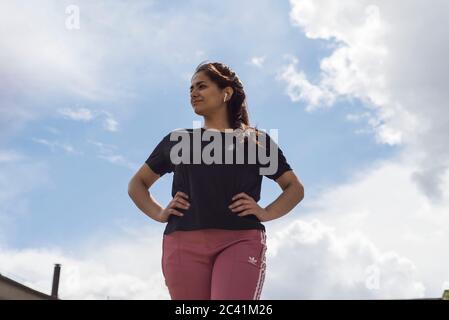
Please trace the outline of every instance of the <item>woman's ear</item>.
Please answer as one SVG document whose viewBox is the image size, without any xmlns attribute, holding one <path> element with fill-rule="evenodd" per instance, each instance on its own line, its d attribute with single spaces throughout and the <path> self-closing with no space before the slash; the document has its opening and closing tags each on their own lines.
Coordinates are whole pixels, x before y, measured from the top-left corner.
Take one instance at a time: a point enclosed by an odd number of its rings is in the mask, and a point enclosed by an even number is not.
<svg viewBox="0 0 449 320">
<path fill-rule="evenodd" d="M 233 88 L 229 86 L 229 87 L 226 88 L 224 101 L 230 100 L 234 92 Z M 226 98 L 229 97 L 229 99 Z"/>
</svg>

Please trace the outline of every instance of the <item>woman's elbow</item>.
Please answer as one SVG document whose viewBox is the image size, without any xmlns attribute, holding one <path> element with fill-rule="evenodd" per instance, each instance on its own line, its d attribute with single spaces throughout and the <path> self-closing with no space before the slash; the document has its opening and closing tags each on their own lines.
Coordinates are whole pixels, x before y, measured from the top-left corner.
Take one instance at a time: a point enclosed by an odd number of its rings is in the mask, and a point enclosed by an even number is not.
<svg viewBox="0 0 449 320">
<path fill-rule="evenodd" d="M 133 188 L 134 183 L 133 179 L 131 179 L 128 184 L 128 186 L 127 191 L 129 196 L 132 197 L 133 192 L 134 188 L 134 186 Z"/>
<path fill-rule="evenodd" d="M 298 203 L 302 201 L 304 198 L 304 187 L 302 183 L 298 181 L 296 184 L 296 187 L 297 191 L 296 191 Z"/>
<path fill-rule="evenodd" d="M 128 195 L 132 198 L 135 193 L 136 189 L 142 186 L 142 182 L 138 181 L 135 176 L 129 181 L 128 186 Z"/>
</svg>

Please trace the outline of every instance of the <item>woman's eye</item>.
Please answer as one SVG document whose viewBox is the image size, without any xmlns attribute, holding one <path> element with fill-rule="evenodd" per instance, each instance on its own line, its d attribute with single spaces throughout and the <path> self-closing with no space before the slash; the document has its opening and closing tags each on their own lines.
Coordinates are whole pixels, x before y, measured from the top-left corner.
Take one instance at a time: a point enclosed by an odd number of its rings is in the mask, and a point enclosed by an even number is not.
<svg viewBox="0 0 449 320">
<path fill-rule="evenodd" d="M 199 85 L 198 88 L 200 88 L 207 87 L 205 85 Z M 192 92 L 192 90 L 189 91 Z"/>
</svg>

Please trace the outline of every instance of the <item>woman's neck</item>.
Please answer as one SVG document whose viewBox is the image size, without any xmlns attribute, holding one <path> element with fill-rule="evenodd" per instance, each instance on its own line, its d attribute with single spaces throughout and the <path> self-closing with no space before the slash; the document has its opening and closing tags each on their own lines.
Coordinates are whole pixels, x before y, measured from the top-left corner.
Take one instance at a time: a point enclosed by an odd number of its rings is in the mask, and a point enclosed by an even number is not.
<svg viewBox="0 0 449 320">
<path fill-rule="evenodd" d="M 208 121 L 206 120 L 204 125 L 203 126 L 204 129 L 214 129 L 223 132 L 225 132 L 225 128 L 226 129 L 230 130 L 231 129 L 227 122 L 223 121 Z"/>
</svg>

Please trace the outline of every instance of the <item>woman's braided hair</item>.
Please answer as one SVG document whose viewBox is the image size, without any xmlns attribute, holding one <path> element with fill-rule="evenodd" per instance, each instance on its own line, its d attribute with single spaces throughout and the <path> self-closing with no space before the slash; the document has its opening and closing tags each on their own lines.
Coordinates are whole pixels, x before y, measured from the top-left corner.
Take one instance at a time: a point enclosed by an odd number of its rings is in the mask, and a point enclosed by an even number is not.
<svg viewBox="0 0 449 320">
<path fill-rule="evenodd" d="M 254 142 L 259 145 L 259 141 L 257 141 L 257 136 L 261 135 L 260 131 L 255 127 L 251 127 L 249 123 L 248 108 L 247 109 L 246 96 L 242 81 L 231 68 L 224 64 L 219 62 L 210 62 L 204 61 L 198 65 L 194 73 L 195 74 L 202 71 L 221 89 L 228 87 L 232 87 L 233 91 L 231 98 L 227 101 L 228 119 L 232 129 L 237 129 L 242 130 L 245 141 L 251 133 L 255 134 L 255 138 Z"/>
</svg>

